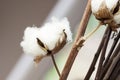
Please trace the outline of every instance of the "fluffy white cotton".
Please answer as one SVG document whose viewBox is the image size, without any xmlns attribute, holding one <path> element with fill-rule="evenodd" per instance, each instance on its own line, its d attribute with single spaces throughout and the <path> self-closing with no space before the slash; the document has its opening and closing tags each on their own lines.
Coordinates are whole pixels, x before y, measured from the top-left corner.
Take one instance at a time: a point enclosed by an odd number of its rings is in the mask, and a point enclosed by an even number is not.
<svg viewBox="0 0 120 80">
<path fill-rule="evenodd" d="M 30 54 L 36 56 L 43 56 L 47 54 L 44 50 L 41 49 L 37 42 L 37 39 L 35 38 L 39 38 L 44 44 L 46 44 L 50 51 L 51 50 L 55 47 L 55 46 L 59 39 L 63 33 L 64 28 L 65 30 L 66 35 L 67 33 L 67 42 L 73 41 L 72 40 L 72 34 L 70 28 L 69 23 L 67 19 L 68 18 L 63 18 L 62 20 L 58 20 L 58 19 L 54 17 L 53 19 L 52 17 L 52 21 L 45 24 L 40 28 L 34 27 L 27 27 L 24 32 L 24 35 L 23 40 L 20 44 L 22 48 L 23 46 L 23 51 L 28 54 Z"/>
<path fill-rule="evenodd" d="M 24 35 L 23 40 L 20 44 L 22 48 L 23 46 L 23 51 L 28 54 L 30 54 L 34 56 L 39 55 L 39 56 L 43 56 L 46 55 L 46 51 L 45 53 L 40 47 L 37 42 L 37 39 L 35 39 L 39 37 L 39 33 L 40 29 L 36 27 L 27 27 L 24 32 Z"/>
<path fill-rule="evenodd" d="M 104 0 L 91 0 L 91 8 L 93 13 L 94 11 L 94 13 L 98 11 L 100 6 Z"/>
<path fill-rule="evenodd" d="M 117 24 L 120 24 L 120 13 L 114 15 L 114 19 Z"/>
<path fill-rule="evenodd" d="M 104 3 L 109 10 L 109 11 L 117 4 L 118 0 L 92 0 L 91 3 L 91 8 L 93 13 L 97 12 L 99 9 L 102 3 Z"/>
<path fill-rule="evenodd" d="M 105 3 L 108 9 L 111 10 L 114 6 L 115 8 L 115 6 L 119 0 L 105 0 Z"/>
<path fill-rule="evenodd" d="M 63 18 L 62 20 L 59 20 L 54 17 L 53 17 L 51 22 L 44 24 L 42 28 L 41 27 L 40 35 L 41 33 L 40 39 L 46 44 L 47 44 L 49 49 L 52 50 L 55 46 L 57 40 L 58 42 L 58 40 L 62 34 L 64 29 L 65 29 L 65 33 L 67 34 L 67 40 L 68 42 L 72 41 L 72 34 L 70 30 L 69 22 L 68 22 L 67 18 Z M 45 35 L 46 33 L 46 37 Z"/>
</svg>

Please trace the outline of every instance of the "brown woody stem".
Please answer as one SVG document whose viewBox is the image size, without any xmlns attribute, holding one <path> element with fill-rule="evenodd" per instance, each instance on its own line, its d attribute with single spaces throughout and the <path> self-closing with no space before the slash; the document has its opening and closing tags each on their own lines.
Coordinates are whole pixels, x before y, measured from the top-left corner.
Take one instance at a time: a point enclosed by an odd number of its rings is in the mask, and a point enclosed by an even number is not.
<svg viewBox="0 0 120 80">
<path fill-rule="evenodd" d="M 109 30 L 108 28 L 108 32 L 106 36 L 107 36 L 104 43 L 103 48 L 100 59 L 97 72 L 96 75 L 95 80 L 100 80 L 100 74 L 102 69 L 103 63 L 105 59 L 105 56 L 107 47 L 110 37 L 112 31 L 110 27 L 108 25 Z"/>
<path fill-rule="evenodd" d="M 113 54 L 106 65 L 103 69 L 101 73 L 100 78 L 103 79 L 109 68 L 112 63 L 113 59 L 117 56 L 120 50 L 120 43 L 119 43 L 115 50 Z"/>
<path fill-rule="evenodd" d="M 97 52 L 96 52 L 92 62 L 88 71 L 86 75 L 84 80 L 89 80 L 92 74 L 95 69 L 95 66 L 97 62 L 98 58 L 103 47 L 104 43 L 108 30 L 108 28 L 107 28 L 104 34 L 100 44 L 98 48 Z"/>
<path fill-rule="evenodd" d="M 81 48 L 83 44 L 84 40 L 82 40 L 80 41 L 80 45 L 76 45 L 77 41 L 83 36 L 84 36 L 85 31 L 88 23 L 91 12 L 91 9 L 90 4 L 91 0 L 88 0 L 88 2 L 84 12 L 84 14 L 81 21 L 78 31 L 75 41 L 72 48 L 69 56 L 63 70 L 61 76 L 59 80 L 67 80 L 67 78 L 72 66 L 77 55 L 79 50 L 78 49 L 79 46 Z"/>
</svg>

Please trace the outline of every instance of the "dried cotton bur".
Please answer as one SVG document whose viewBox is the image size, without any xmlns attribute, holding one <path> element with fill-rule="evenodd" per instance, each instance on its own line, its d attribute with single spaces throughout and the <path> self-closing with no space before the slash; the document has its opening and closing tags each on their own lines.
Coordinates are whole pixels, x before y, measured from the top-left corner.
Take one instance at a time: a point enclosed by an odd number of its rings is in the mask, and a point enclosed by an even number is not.
<svg viewBox="0 0 120 80">
<path fill-rule="evenodd" d="M 43 25 L 42 27 L 38 28 L 35 26 L 31 27 L 27 27 L 24 32 L 24 35 L 23 40 L 20 45 L 21 45 L 21 46 L 23 49 L 24 53 L 29 54 L 33 56 L 34 56 L 34 61 L 37 65 L 41 60 L 41 59 L 45 57 L 46 56 L 51 56 L 57 71 L 60 77 L 60 74 L 56 65 L 56 63 L 55 63 L 53 54 L 55 54 L 63 48 L 64 46 L 72 41 L 72 34 L 70 28 L 69 23 L 67 19 L 68 18 L 64 18 L 61 20 L 56 19 L 58 18 L 53 17 L 51 22 L 49 22 Z"/>
</svg>

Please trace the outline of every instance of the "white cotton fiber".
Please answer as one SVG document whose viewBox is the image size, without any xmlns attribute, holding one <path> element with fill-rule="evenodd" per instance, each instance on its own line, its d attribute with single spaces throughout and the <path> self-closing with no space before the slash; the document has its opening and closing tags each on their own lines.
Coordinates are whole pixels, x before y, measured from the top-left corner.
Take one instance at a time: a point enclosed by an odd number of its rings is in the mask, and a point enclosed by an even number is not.
<svg viewBox="0 0 120 80">
<path fill-rule="evenodd" d="M 99 7 L 103 7 L 100 5 L 105 4 L 106 6 L 109 10 L 110 11 L 115 7 L 118 1 L 119 0 L 91 0 L 91 8 L 93 13 L 95 13 L 101 8 Z"/>
<path fill-rule="evenodd" d="M 63 33 L 63 31 L 64 29 L 67 36 L 67 42 L 71 42 L 72 40 L 72 34 L 70 28 L 69 23 L 67 19 L 68 18 L 64 18 L 61 20 L 56 19 L 58 18 L 53 17 L 51 22 L 49 22 L 45 24 L 40 28 L 34 27 L 27 27 L 24 32 L 23 42 L 22 40 L 21 45 L 22 48 L 23 46 L 23 51 L 28 54 L 30 54 L 34 56 L 44 56 L 48 53 L 42 49 L 41 48 L 38 44 L 37 41 L 36 37 L 37 38 L 39 38 L 46 46 L 47 44 L 48 49 L 50 50 L 54 49 L 56 44 Z"/>
<path fill-rule="evenodd" d="M 65 31 L 67 35 L 67 42 L 73 41 L 72 40 L 72 34 L 70 30 L 69 22 L 68 22 L 67 18 L 63 18 L 62 20 L 59 20 L 54 17 L 52 18 L 52 22 L 46 23 L 46 24 L 42 26 L 40 33 L 41 34 L 40 38 L 43 42 L 47 44 L 50 50 L 52 50 L 55 46 L 56 43 L 62 34 L 64 29 L 65 29 Z"/>
<path fill-rule="evenodd" d="M 24 35 L 23 40 L 20 44 L 22 48 L 23 46 L 23 51 L 28 54 L 30 54 L 34 56 L 38 55 L 42 56 L 40 55 L 44 55 L 47 53 L 45 52 L 41 49 L 37 43 L 37 39 L 35 38 L 39 37 L 39 33 L 40 29 L 36 27 L 27 27 L 24 32 Z"/>
<path fill-rule="evenodd" d="M 109 10 L 113 10 L 111 9 L 117 6 L 116 5 L 118 1 L 119 0 L 105 0 L 106 5 Z"/>
<path fill-rule="evenodd" d="M 91 8 L 93 13 L 97 12 L 99 9 L 101 5 L 104 0 L 91 0 Z"/>
</svg>

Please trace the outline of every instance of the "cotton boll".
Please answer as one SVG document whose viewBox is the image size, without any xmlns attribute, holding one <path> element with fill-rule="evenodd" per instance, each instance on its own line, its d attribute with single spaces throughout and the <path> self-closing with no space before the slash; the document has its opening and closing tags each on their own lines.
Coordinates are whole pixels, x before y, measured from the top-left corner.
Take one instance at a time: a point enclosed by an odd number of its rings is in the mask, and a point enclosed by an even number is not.
<svg viewBox="0 0 120 80">
<path fill-rule="evenodd" d="M 54 17 L 53 19 L 52 17 L 52 21 L 44 24 L 43 26 L 39 28 L 35 27 L 27 27 L 24 32 L 23 40 L 20 45 L 21 45 L 22 48 L 23 46 L 23 51 L 28 54 L 33 55 L 35 57 L 34 60 L 37 64 L 44 56 L 46 56 L 50 54 L 54 54 L 64 47 L 66 43 L 70 42 L 71 40 L 72 42 L 72 34 L 70 28 L 69 23 L 67 19 L 68 18 L 63 18 L 62 20 L 58 20 L 58 19 Z"/>
<path fill-rule="evenodd" d="M 119 21 L 120 17 L 120 14 L 119 16 L 120 12 L 119 13 L 120 9 L 120 4 L 119 0 L 93 0 L 91 1 L 91 5 L 92 11 L 93 13 L 97 20 L 98 19 L 101 23 L 106 24 L 108 24 L 111 28 L 113 31 L 117 31 L 115 30 L 120 26 L 117 24 L 120 24 L 120 19 Z"/>
<path fill-rule="evenodd" d="M 111 21 L 112 16 L 113 18 L 112 14 L 107 7 L 106 2 L 105 4 L 105 0 L 92 0 L 91 3 L 91 8 L 93 13 L 96 18 L 97 19 L 103 23 L 103 24 L 107 24 Z M 108 20 L 109 18 L 110 20 Z M 106 19 L 107 19 L 107 20 L 106 21 Z"/>
</svg>

